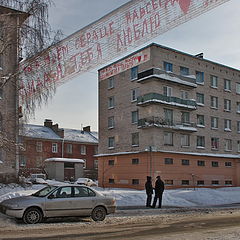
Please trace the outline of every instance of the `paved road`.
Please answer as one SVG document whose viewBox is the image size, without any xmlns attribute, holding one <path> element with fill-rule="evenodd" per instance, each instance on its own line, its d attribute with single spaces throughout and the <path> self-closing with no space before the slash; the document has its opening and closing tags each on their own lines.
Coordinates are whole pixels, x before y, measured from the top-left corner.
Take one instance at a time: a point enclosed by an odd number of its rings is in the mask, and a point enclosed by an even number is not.
<svg viewBox="0 0 240 240">
<path fill-rule="evenodd" d="M 105 221 L 97 223 L 87 219 L 51 219 L 48 223 L 33 225 L 27 225 L 15 222 L 14 219 L 5 218 L 4 216 L 0 215 L 0 240 L 8 239 L 35 240 L 47 239 L 45 240 L 73 240 L 77 239 L 86 240 L 106 240 L 110 239 L 119 240 L 155 240 L 159 239 L 164 240 L 203 240 L 207 239 L 222 240 L 233 240 L 240 239 L 240 210 L 236 208 L 219 209 L 213 208 L 165 208 L 163 209 L 144 209 L 118 210 L 115 215 L 107 217 Z"/>
</svg>

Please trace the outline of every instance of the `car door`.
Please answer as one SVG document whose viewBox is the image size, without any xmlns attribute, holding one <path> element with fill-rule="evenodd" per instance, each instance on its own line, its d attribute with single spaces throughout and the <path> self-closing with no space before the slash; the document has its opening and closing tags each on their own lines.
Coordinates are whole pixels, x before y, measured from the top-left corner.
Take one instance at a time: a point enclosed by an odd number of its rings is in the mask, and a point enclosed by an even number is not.
<svg viewBox="0 0 240 240">
<path fill-rule="evenodd" d="M 60 187 L 56 190 L 49 196 L 46 198 L 45 205 L 45 209 L 46 217 L 50 217 L 67 216 L 71 216 L 73 215 L 75 210 L 71 202 L 72 196 L 72 192 L 73 190 L 71 186 L 63 186 L 65 187 Z"/>
<path fill-rule="evenodd" d="M 90 216 L 93 208 L 96 206 L 97 200 L 96 193 L 87 187 L 83 186 L 77 186 L 73 187 L 73 194 L 74 198 L 72 199 L 71 200 L 73 205 L 76 210 L 76 216 Z"/>
</svg>

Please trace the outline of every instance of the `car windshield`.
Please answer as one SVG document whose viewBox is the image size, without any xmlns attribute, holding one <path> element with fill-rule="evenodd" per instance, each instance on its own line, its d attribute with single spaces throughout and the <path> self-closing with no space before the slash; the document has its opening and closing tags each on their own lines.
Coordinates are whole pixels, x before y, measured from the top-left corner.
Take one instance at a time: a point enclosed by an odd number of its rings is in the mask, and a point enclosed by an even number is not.
<svg viewBox="0 0 240 240">
<path fill-rule="evenodd" d="M 40 190 L 33 194 L 32 195 L 32 196 L 41 197 L 45 197 L 46 196 L 55 189 L 58 187 L 55 186 L 48 186 Z"/>
</svg>

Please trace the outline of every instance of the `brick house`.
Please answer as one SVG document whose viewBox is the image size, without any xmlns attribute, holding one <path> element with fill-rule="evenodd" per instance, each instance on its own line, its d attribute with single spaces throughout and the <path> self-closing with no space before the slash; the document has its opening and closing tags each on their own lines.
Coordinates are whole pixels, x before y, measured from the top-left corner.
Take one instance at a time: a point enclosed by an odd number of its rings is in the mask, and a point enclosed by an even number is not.
<svg viewBox="0 0 240 240">
<path fill-rule="evenodd" d="M 211 187 L 240 186 L 240 71 L 235 69 L 203 58 L 203 54 L 193 55 L 156 44 L 151 44 L 99 70 L 99 152 L 98 156 L 99 164 L 99 186 L 110 187 L 126 187 L 142 189 L 148 175 L 155 177 L 160 174 L 168 188 L 196 187 Z"/>
<path fill-rule="evenodd" d="M 28 124 L 25 125 L 21 134 L 21 141 L 23 144 L 23 148 L 20 153 L 19 159 L 20 174 L 27 176 L 31 173 L 36 173 L 44 171 L 44 160 L 50 158 L 65 158 L 82 159 L 85 161 L 84 168 L 84 175 L 93 179 L 97 179 L 97 173 L 98 163 L 97 158 L 93 156 L 97 153 L 98 143 L 98 136 L 97 132 L 91 132 L 89 126 L 84 128 L 81 130 L 74 129 L 60 128 L 50 120 L 45 120 L 44 126 Z"/>
</svg>

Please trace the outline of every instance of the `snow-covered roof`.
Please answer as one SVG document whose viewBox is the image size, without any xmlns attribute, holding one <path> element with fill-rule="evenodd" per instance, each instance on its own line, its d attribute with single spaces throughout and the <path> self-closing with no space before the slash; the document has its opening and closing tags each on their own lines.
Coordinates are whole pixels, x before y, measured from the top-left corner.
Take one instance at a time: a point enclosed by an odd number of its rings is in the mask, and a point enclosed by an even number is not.
<svg viewBox="0 0 240 240">
<path fill-rule="evenodd" d="M 84 163 L 85 161 L 81 159 L 66 158 L 49 158 L 44 161 L 46 162 L 64 162 L 79 163 Z"/>
<path fill-rule="evenodd" d="M 64 128 L 64 140 L 71 141 L 81 142 L 88 143 L 98 143 L 98 133 L 96 132 L 91 132 L 83 131 L 75 129 L 70 129 Z"/>
<path fill-rule="evenodd" d="M 38 125 L 26 124 L 25 123 L 24 128 L 20 134 L 27 137 L 35 138 L 46 139 L 57 140 L 61 140 L 61 138 L 51 129 L 47 127 Z"/>
<path fill-rule="evenodd" d="M 21 134 L 20 135 L 27 137 L 42 139 L 57 140 L 63 140 L 63 139 L 59 136 L 50 128 L 44 126 L 29 124 L 25 124 Z M 70 129 L 64 128 L 64 140 L 69 141 L 72 141 L 84 143 L 93 143 L 98 144 L 98 133 L 96 132 L 90 132 L 74 129 Z"/>
</svg>

